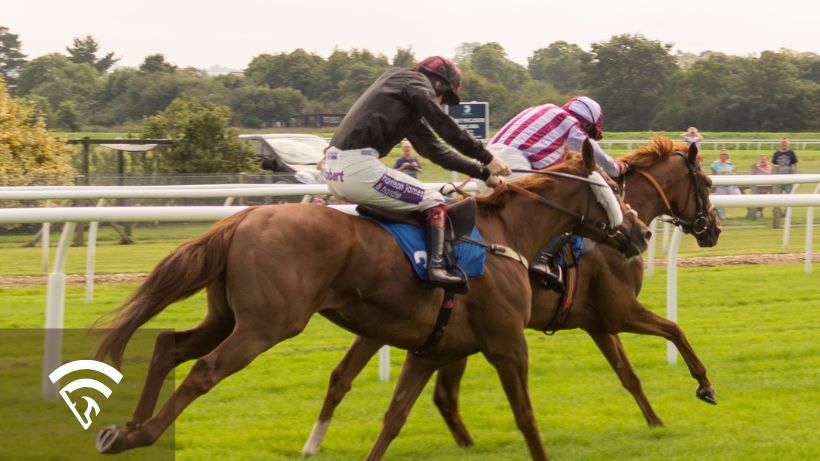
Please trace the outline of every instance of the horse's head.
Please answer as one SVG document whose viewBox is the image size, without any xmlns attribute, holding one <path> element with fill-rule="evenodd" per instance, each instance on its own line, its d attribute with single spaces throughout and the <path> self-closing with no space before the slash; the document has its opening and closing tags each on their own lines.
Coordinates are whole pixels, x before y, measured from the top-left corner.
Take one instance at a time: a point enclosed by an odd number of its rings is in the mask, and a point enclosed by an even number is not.
<svg viewBox="0 0 820 461">
<path fill-rule="evenodd" d="M 646 179 L 648 185 L 643 188 L 630 188 L 627 181 L 624 186 L 627 200 L 643 210 L 641 203 L 645 203 L 648 197 L 652 197 L 652 202 L 661 204 L 651 208 L 671 217 L 671 222 L 680 228 L 685 233 L 694 235 L 700 247 L 710 247 L 716 245 L 721 230 L 719 220 L 709 198 L 711 180 L 702 170 L 697 161 L 698 150 L 694 142 L 688 146 L 673 143 L 670 139 L 662 137 L 654 137 L 649 145 L 622 159 L 630 165 L 630 170 Z M 645 220 L 658 214 L 656 211 L 650 215 L 642 214 Z M 647 188 L 655 189 L 655 194 L 646 194 Z"/>
<path fill-rule="evenodd" d="M 589 179 L 588 187 L 584 188 L 582 183 L 573 186 L 580 190 L 573 194 L 576 201 L 581 201 L 582 211 L 574 232 L 579 235 L 614 246 L 627 256 L 635 256 L 646 250 L 651 233 L 635 212 L 625 204 L 618 193 L 618 186 L 605 173 L 601 172 L 594 159 L 593 147 L 587 140 L 583 145 L 581 153 L 568 153 L 564 162 L 553 170 L 557 172 L 562 171 Z M 563 181 L 573 181 L 570 177 Z"/>
</svg>

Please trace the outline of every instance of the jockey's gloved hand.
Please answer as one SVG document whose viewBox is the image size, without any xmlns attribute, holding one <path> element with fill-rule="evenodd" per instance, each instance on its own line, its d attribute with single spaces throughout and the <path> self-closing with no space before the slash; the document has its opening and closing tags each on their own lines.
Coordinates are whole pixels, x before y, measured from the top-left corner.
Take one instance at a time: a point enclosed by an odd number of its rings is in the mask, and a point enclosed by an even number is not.
<svg viewBox="0 0 820 461">
<path fill-rule="evenodd" d="M 615 160 L 615 164 L 616 164 L 619 170 L 619 176 L 624 175 L 629 169 L 629 165 L 625 163 L 618 160 Z"/>
<path fill-rule="evenodd" d="M 505 162 L 498 157 L 493 157 L 493 160 L 488 164 L 484 167 L 487 169 L 491 176 L 497 175 L 506 176 L 510 175 L 512 172 Z"/>
<path fill-rule="evenodd" d="M 491 188 L 495 188 L 500 186 L 506 183 L 506 179 L 505 181 L 501 176 L 495 175 L 491 175 L 485 182 L 486 185 Z"/>
</svg>

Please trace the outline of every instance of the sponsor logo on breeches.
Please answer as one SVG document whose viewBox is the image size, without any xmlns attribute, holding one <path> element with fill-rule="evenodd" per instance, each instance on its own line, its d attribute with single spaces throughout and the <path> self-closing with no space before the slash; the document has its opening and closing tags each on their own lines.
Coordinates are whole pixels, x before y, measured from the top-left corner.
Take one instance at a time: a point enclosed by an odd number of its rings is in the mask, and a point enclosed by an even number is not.
<svg viewBox="0 0 820 461">
<path fill-rule="evenodd" d="M 344 177 L 344 173 L 343 171 L 339 171 L 335 172 L 330 170 L 327 170 L 323 172 L 324 179 L 327 181 L 331 181 L 344 182 L 343 175 Z"/>
<path fill-rule="evenodd" d="M 424 189 L 401 181 L 391 177 L 385 172 L 373 187 L 373 189 L 386 196 L 408 203 L 417 204 L 421 202 L 424 196 Z"/>
</svg>

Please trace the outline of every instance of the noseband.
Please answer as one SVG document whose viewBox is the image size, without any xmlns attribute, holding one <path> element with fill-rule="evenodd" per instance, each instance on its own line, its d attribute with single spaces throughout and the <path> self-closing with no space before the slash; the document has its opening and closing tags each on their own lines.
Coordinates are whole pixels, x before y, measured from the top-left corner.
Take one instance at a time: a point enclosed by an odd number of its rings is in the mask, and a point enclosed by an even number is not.
<svg viewBox="0 0 820 461">
<path fill-rule="evenodd" d="M 623 177 L 622 184 L 622 199 L 625 194 L 626 186 L 626 177 L 630 171 L 633 171 L 646 179 L 653 187 L 659 195 L 663 202 L 666 208 L 666 213 L 672 219 L 664 220 L 680 228 L 684 233 L 698 235 L 702 234 L 709 228 L 710 224 L 709 211 L 706 207 L 702 196 L 697 187 L 701 182 L 697 173 L 697 166 L 690 161 L 684 153 L 677 151 L 674 153 L 683 158 L 688 169 L 691 182 L 691 188 L 694 189 L 694 194 L 696 202 L 696 214 L 694 219 L 690 221 L 680 217 L 680 214 L 675 212 L 672 208 L 671 204 L 664 190 L 654 177 L 646 171 L 635 168 L 630 166 L 627 170 Z M 689 196 L 687 196 L 687 201 L 683 208 L 686 209 L 689 204 Z"/>
</svg>

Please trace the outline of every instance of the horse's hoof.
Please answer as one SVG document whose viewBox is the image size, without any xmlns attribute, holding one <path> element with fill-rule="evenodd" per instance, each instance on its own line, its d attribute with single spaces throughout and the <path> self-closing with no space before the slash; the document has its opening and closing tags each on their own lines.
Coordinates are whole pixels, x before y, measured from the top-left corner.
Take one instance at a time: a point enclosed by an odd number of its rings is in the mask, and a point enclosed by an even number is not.
<svg viewBox="0 0 820 461">
<path fill-rule="evenodd" d="M 102 428 L 97 437 L 95 443 L 96 449 L 99 453 L 110 454 L 120 453 L 125 450 L 125 442 L 123 433 L 115 424 Z"/>
<path fill-rule="evenodd" d="M 700 392 L 696 392 L 696 396 L 703 401 L 704 401 L 713 405 L 717 405 L 717 400 L 714 391 L 710 390 L 711 391 Z"/>
</svg>

